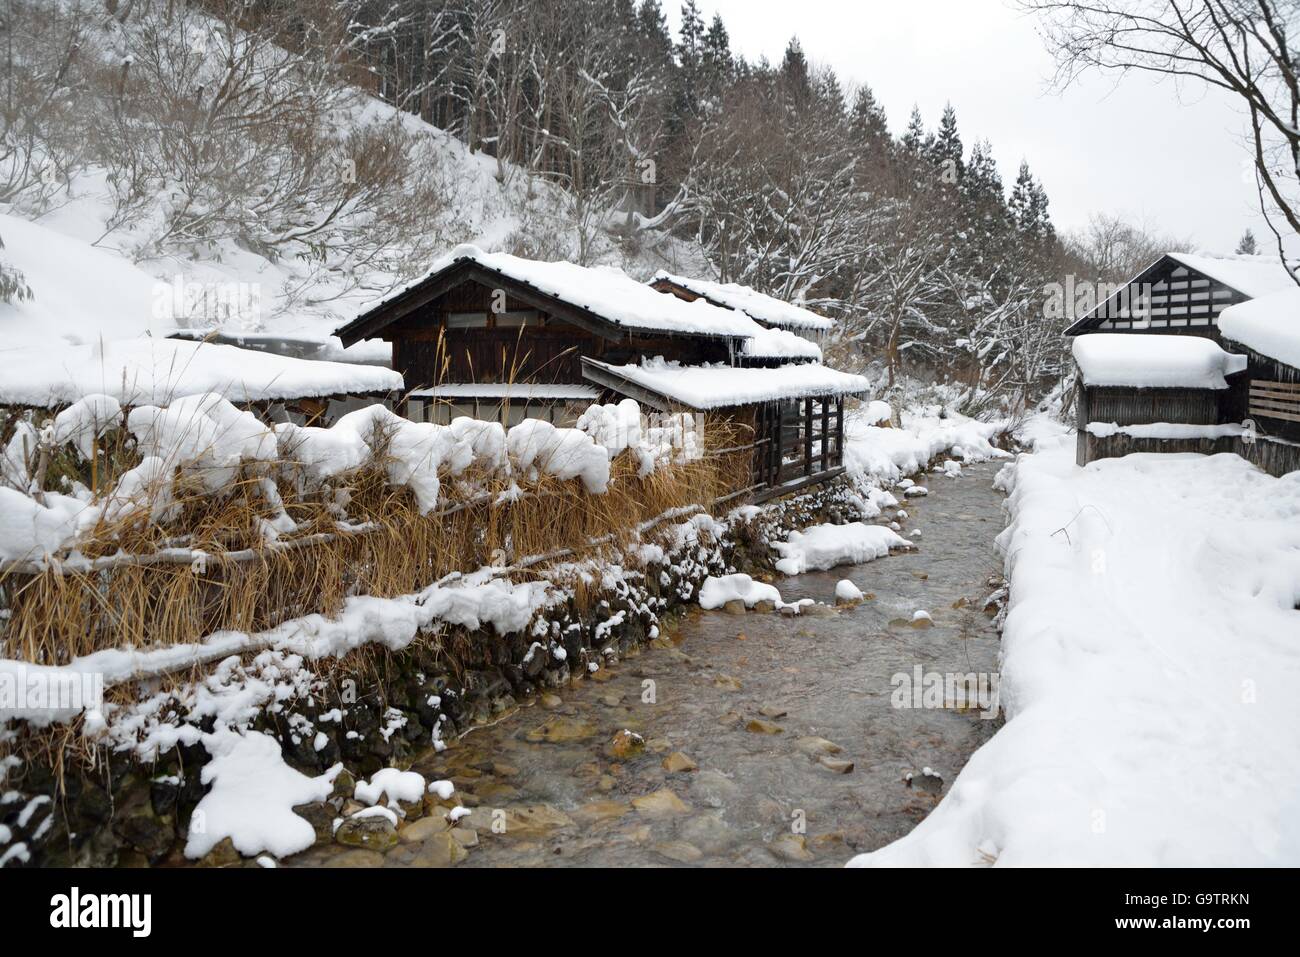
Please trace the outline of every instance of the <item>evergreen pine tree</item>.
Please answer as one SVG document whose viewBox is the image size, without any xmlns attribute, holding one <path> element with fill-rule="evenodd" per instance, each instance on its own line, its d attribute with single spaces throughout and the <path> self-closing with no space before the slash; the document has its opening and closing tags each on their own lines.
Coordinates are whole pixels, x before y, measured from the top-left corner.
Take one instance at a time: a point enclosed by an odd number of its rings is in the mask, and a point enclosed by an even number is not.
<svg viewBox="0 0 1300 957">
<path fill-rule="evenodd" d="M 850 114 L 850 123 L 853 134 L 859 145 L 877 145 L 887 142 L 889 138 L 887 118 L 883 107 L 879 104 L 870 88 L 864 84 L 856 92 Z"/>
<path fill-rule="evenodd" d="M 714 96 L 718 95 L 733 74 L 733 60 L 730 48 L 728 32 L 720 15 L 715 13 L 703 41 L 702 57 L 704 78 L 709 93 Z"/>
<path fill-rule="evenodd" d="M 1242 236 L 1234 252 L 1240 255 L 1258 255 L 1258 249 L 1257 242 L 1251 230 L 1247 229 Z"/>
<path fill-rule="evenodd" d="M 920 156 L 925 143 L 926 135 L 922 118 L 918 107 L 914 105 L 906 130 L 900 141 L 903 151 L 907 156 L 915 158 Z"/>
<path fill-rule="evenodd" d="M 810 93 L 810 75 L 807 61 L 797 37 L 792 37 L 786 48 L 779 73 L 784 90 L 798 102 L 806 102 Z"/>
<path fill-rule="evenodd" d="M 941 181 L 947 184 L 959 184 L 965 173 L 963 154 L 963 145 L 957 127 L 957 121 L 954 108 L 949 103 L 944 109 L 935 139 L 931 145 L 930 154 L 936 166 L 940 167 Z"/>
<path fill-rule="evenodd" d="M 658 0 L 643 0 L 637 14 L 638 32 L 649 53 L 664 62 L 670 62 L 673 50 L 673 43 L 666 19 Z"/>
</svg>

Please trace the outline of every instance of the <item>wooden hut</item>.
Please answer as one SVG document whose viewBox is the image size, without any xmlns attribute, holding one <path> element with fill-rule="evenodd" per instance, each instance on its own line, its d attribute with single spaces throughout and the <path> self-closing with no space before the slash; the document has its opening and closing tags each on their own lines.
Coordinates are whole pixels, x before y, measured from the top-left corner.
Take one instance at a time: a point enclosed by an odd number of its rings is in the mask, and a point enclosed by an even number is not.
<svg viewBox="0 0 1300 957">
<path fill-rule="evenodd" d="M 1079 372 L 1076 382 L 1077 461 L 1080 466 L 1102 458 L 1123 456 L 1132 452 L 1229 452 L 1243 427 L 1228 422 L 1231 400 L 1230 380 L 1238 379 L 1245 368 L 1245 357 L 1229 354 L 1209 339 L 1180 336 L 1127 336 L 1110 332 L 1076 338 L 1072 349 Z"/>
<path fill-rule="evenodd" d="M 841 467 L 844 398 L 866 392 L 867 380 L 822 367 L 820 347 L 785 328 L 762 325 L 741 310 L 665 293 L 610 269 L 533 261 L 463 245 L 436 264 L 425 276 L 378 303 L 336 333 L 346 346 L 373 336 L 392 342 L 394 368 L 404 376 L 413 418 L 442 421 L 459 414 L 504 418 L 510 424 L 527 414 L 564 422 L 590 402 L 627 397 L 660 411 L 693 410 L 726 417 L 753 437 L 736 450 L 753 452 L 753 493 L 777 494 L 837 475 Z"/>
<path fill-rule="evenodd" d="M 1079 370 L 1077 382 L 1078 463 L 1138 451 L 1233 451 L 1277 475 L 1300 468 L 1300 293 L 1289 264 L 1268 256 L 1220 257 L 1169 252 L 1129 282 L 1115 288 L 1067 329 L 1066 334 L 1075 337 L 1074 352 Z"/>
</svg>

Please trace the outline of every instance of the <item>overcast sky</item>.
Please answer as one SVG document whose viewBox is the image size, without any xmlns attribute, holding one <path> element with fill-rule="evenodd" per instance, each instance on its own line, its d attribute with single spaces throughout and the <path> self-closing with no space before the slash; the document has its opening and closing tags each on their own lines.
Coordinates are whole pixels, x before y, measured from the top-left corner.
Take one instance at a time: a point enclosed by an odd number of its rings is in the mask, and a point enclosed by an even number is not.
<svg viewBox="0 0 1300 957">
<path fill-rule="evenodd" d="M 1091 74 L 1062 93 L 1051 89 L 1053 63 L 1038 33 L 1039 21 L 998 0 L 696 0 L 707 22 L 719 11 L 730 33 L 733 50 L 754 61 L 763 55 L 778 63 L 791 35 L 797 35 L 811 62 L 833 67 L 844 86 L 868 83 L 885 107 L 895 136 L 905 126 L 913 104 L 918 104 L 927 127 L 933 130 L 946 102 L 952 102 L 967 152 L 978 137 L 990 139 L 1008 188 L 1023 156 L 1046 186 L 1058 229 L 1080 228 L 1094 211 L 1118 212 L 1161 233 L 1192 239 L 1200 248 L 1231 253 L 1244 228 L 1252 227 L 1263 249 L 1272 249 L 1272 239 L 1258 213 L 1244 142 L 1244 118 L 1224 95 L 1137 74 L 1124 78 Z M 675 32 L 678 24 L 680 0 L 661 0 Z"/>
</svg>

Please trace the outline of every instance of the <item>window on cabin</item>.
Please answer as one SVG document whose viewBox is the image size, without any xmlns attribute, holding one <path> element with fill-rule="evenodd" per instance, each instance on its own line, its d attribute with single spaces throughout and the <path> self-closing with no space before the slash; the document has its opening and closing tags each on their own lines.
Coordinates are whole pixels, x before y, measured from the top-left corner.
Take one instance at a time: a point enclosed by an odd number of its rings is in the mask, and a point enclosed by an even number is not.
<svg viewBox="0 0 1300 957">
<path fill-rule="evenodd" d="M 456 329 L 487 328 L 487 312 L 454 312 L 447 315 L 447 329 Z"/>
<path fill-rule="evenodd" d="M 495 315 L 495 323 L 498 328 L 518 328 L 526 326 L 536 326 L 541 325 L 541 318 L 536 310 L 511 310 Z"/>
</svg>

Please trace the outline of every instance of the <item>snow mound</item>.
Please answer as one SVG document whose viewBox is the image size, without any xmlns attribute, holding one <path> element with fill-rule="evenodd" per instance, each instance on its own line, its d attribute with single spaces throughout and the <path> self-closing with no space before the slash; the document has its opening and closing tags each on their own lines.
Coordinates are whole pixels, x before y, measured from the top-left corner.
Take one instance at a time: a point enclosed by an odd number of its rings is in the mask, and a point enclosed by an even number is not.
<svg viewBox="0 0 1300 957">
<path fill-rule="evenodd" d="M 776 562 L 776 569 L 786 575 L 794 575 L 814 570 L 826 570 L 839 565 L 865 563 L 888 555 L 891 548 L 906 548 L 913 544 L 886 527 L 857 522 L 843 525 L 817 525 L 801 531 L 790 531 L 785 543 L 777 542 L 772 545 L 782 557 Z"/>
<path fill-rule="evenodd" d="M 755 581 L 748 575 L 740 573 L 719 577 L 709 576 L 700 587 L 698 601 L 701 607 L 707 610 L 720 608 L 733 600 L 740 600 L 749 608 L 761 601 L 770 601 L 779 606 L 783 604 L 782 597 L 779 591 L 775 586 Z"/>
<path fill-rule="evenodd" d="M 1235 455 L 1136 454 L 1077 468 L 1067 445 L 1018 457 L 1009 501 L 1013 522 L 998 538 L 1011 581 L 998 692 L 1007 722 L 969 761 L 937 808 L 907 836 L 878 851 L 852 859 L 852 865 L 1198 867 L 1295 865 L 1300 862 L 1300 743 L 1293 731 L 1300 723 L 1300 647 L 1296 641 L 1300 578 L 1300 472 L 1274 479 Z"/>
<path fill-rule="evenodd" d="M 252 731 L 242 735 L 226 728 L 203 737 L 203 744 L 213 758 L 201 770 L 201 781 L 211 786 L 192 814 L 184 854 L 191 859 L 202 858 L 227 836 L 242 855 L 251 857 L 266 852 L 280 858 L 305 850 L 315 842 L 313 825 L 292 811 L 293 806 L 323 801 L 330 796 L 335 776 L 343 769 L 341 763 L 315 779 L 302 774 L 284 763 L 279 742 L 267 734 Z"/>
<path fill-rule="evenodd" d="M 864 597 L 863 592 L 851 581 L 847 579 L 842 579 L 836 583 L 835 596 L 837 600 L 845 602 L 861 601 Z"/>
</svg>

